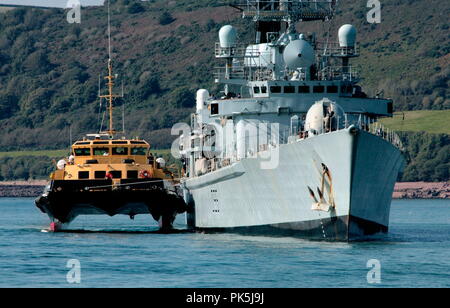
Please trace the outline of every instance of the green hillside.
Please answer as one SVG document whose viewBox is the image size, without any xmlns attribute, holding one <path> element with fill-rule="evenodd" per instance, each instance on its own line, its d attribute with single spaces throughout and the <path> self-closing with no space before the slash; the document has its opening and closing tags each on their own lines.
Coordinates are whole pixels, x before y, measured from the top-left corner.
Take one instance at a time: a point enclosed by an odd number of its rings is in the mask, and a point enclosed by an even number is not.
<svg viewBox="0 0 450 308">
<path fill-rule="evenodd" d="M 420 111 L 398 112 L 394 114 L 393 118 L 382 119 L 380 122 L 392 129 L 398 131 L 421 132 L 426 132 L 432 134 L 446 134 L 450 135 L 450 110 L 433 111 L 425 110 Z"/>
<path fill-rule="evenodd" d="M 9 161 L 3 164 L 5 178 L 13 176 L 9 169 L 16 168 L 11 156 L 18 160 L 24 157 L 42 157 L 43 162 L 53 155 L 42 151 L 67 148 L 71 130 L 73 139 L 99 130 L 102 117 L 97 97 L 99 75 L 106 74 L 107 48 L 107 20 L 106 9 L 102 7 L 82 8 L 82 24 L 68 24 L 66 18 L 67 10 L 55 9 L 19 8 L 0 12 L 0 147 L 0 158 Z M 188 122 L 195 103 L 195 91 L 199 88 L 209 88 L 213 94 L 219 89 L 213 82 L 213 69 L 217 64 L 214 58 L 214 44 L 218 39 L 218 31 L 222 25 L 231 24 L 237 26 L 241 41 L 251 41 L 254 27 L 248 22 L 242 20 L 238 11 L 225 5 L 223 0 L 180 0 L 176 1 L 158 0 L 145 1 L 111 0 L 113 58 L 118 80 L 118 92 L 122 83 L 125 94 L 124 100 L 117 101 L 116 123 L 122 123 L 122 107 L 125 113 L 125 127 L 129 135 L 145 138 L 156 148 L 169 148 L 173 139 L 169 132 L 173 124 L 181 121 Z M 398 116 L 383 121 L 396 129 L 414 132 L 448 133 L 448 125 L 440 112 L 450 109 L 449 87 L 450 79 L 450 41 L 449 30 L 450 2 L 437 0 L 382 0 L 382 24 L 373 25 L 366 22 L 366 1 L 340 0 L 337 16 L 332 22 L 309 23 L 298 27 L 301 32 L 317 32 L 319 36 L 336 40 L 338 28 L 345 23 L 353 23 L 357 28 L 362 57 L 356 60 L 364 77 L 362 84 L 369 96 L 384 90 L 384 95 L 393 99 L 397 111 L 440 110 L 436 113 L 407 113 L 406 119 L 399 122 Z M 35 154 L 24 156 L 13 151 Z M 28 164 L 28 160 L 24 160 L 21 166 Z"/>
<path fill-rule="evenodd" d="M 20 8 L 0 14 L 0 127 L 2 131 L 0 138 L 0 149 L 6 151 L 33 149 L 64 148 L 69 138 L 69 125 L 75 137 L 98 130 L 100 125 L 98 94 L 98 77 L 106 71 L 106 10 L 102 7 L 82 8 L 82 24 L 67 24 L 65 9 L 52 9 Z M 123 83 L 126 96 L 118 105 L 125 103 L 125 126 L 130 135 L 138 135 L 149 140 L 155 147 L 166 148 L 171 144 L 170 128 L 175 122 L 188 121 L 193 108 L 195 91 L 205 86 L 214 92 L 217 88 L 213 83 L 212 72 L 215 65 L 213 54 L 217 33 L 222 25 L 231 23 L 237 26 L 241 40 L 250 40 L 253 35 L 252 25 L 242 20 L 238 11 L 226 6 L 220 6 L 224 1 L 205 0 L 189 1 L 170 1 L 156 0 L 144 2 L 117 0 L 112 3 L 112 42 L 116 71 L 119 75 L 119 84 Z M 396 102 L 397 110 L 430 109 L 448 109 L 450 105 L 448 89 L 449 77 L 449 52 L 448 17 L 450 13 L 450 2 L 434 0 L 386 0 L 382 2 L 382 23 L 378 25 L 367 24 L 365 16 L 368 11 L 365 1 L 340 0 L 338 16 L 333 22 L 305 24 L 301 31 L 316 31 L 320 35 L 330 33 L 331 39 L 336 39 L 338 27 L 345 22 L 357 25 L 363 55 L 358 61 L 364 77 L 363 84 L 370 95 L 381 89 Z M 121 108 L 118 108 L 116 117 L 121 121 Z"/>
</svg>

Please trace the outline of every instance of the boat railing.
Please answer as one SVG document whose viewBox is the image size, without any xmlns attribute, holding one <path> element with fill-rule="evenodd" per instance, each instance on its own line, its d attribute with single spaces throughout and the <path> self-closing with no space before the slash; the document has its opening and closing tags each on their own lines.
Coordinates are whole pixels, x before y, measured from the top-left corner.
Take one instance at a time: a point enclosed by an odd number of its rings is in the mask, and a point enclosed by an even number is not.
<svg viewBox="0 0 450 308">
<path fill-rule="evenodd" d="M 400 137 L 395 131 L 385 126 L 379 122 L 372 118 L 361 115 L 358 119 L 354 120 L 350 120 L 348 116 L 346 115 L 343 117 L 336 116 L 335 124 L 331 127 L 327 127 L 324 121 L 320 130 L 314 132 L 303 130 L 295 134 L 291 133 L 289 137 L 289 143 L 295 142 L 304 139 L 346 129 L 349 129 L 351 125 L 357 128 L 362 131 L 364 131 L 382 138 L 396 147 L 400 150 L 404 152 L 404 147 Z"/>
<path fill-rule="evenodd" d="M 328 66 L 321 69 L 318 73 L 318 79 L 321 80 L 338 80 L 355 81 L 359 80 L 360 72 L 359 68 L 354 66 Z"/>
<path fill-rule="evenodd" d="M 360 45 L 356 42 L 354 47 L 341 47 L 338 43 L 334 42 L 330 43 L 331 42 L 326 42 L 318 41 L 315 45 L 317 53 L 321 56 L 336 57 L 356 57 L 360 55 Z"/>
<path fill-rule="evenodd" d="M 251 49 L 251 46 L 247 46 L 246 44 L 237 44 L 231 47 L 221 47 L 220 43 L 216 41 L 215 46 L 215 57 L 218 58 L 238 58 L 259 57 L 260 53 L 259 49 L 255 47 Z"/>
<path fill-rule="evenodd" d="M 333 16 L 334 12 L 334 8 L 336 4 L 336 0 L 283 0 L 279 1 L 267 0 L 241 0 L 237 1 L 231 1 L 233 6 L 243 11 L 244 17 L 263 19 L 279 19 L 284 20 L 288 16 L 294 17 L 297 20 L 314 20 L 319 19 L 324 20 Z"/>
</svg>

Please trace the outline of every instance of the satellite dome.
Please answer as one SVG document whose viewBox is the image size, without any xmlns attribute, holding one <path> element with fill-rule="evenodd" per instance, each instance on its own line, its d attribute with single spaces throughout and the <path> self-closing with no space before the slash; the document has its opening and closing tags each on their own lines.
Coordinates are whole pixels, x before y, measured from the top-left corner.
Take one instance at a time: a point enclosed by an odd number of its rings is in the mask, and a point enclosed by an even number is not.
<svg viewBox="0 0 450 308">
<path fill-rule="evenodd" d="M 205 105 L 205 104 L 208 99 L 210 95 L 207 89 L 201 89 L 197 91 L 196 97 L 196 101 L 197 111 L 199 111 L 203 109 Z"/>
<path fill-rule="evenodd" d="M 341 26 L 338 33 L 340 47 L 354 47 L 356 42 L 356 36 L 357 32 L 356 29 L 353 25 L 347 24 L 342 26 Z"/>
<path fill-rule="evenodd" d="M 165 158 L 164 160 L 162 157 L 160 157 L 156 159 L 156 161 L 159 165 L 160 168 L 165 168 L 166 164 Z"/>
<path fill-rule="evenodd" d="M 313 64 L 315 59 L 315 55 L 313 47 L 305 40 L 292 40 L 286 47 L 283 54 L 284 61 L 290 69 L 295 69 L 305 67 L 309 68 Z"/>
<path fill-rule="evenodd" d="M 220 47 L 225 48 L 227 48 L 234 47 L 236 43 L 237 32 L 235 28 L 233 26 L 229 25 L 225 25 L 220 29 L 219 34 Z"/>
<path fill-rule="evenodd" d="M 341 128 L 345 122 L 345 114 L 343 110 L 339 105 L 332 101 L 326 98 L 324 98 L 311 106 L 307 113 L 305 121 L 305 130 L 309 132 L 310 135 L 315 135 L 323 133 L 326 128 L 326 118 L 329 117 L 330 121 L 328 122 L 330 126 L 329 129 L 332 130 L 336 130 L 338 127 Z"/>
</svg>

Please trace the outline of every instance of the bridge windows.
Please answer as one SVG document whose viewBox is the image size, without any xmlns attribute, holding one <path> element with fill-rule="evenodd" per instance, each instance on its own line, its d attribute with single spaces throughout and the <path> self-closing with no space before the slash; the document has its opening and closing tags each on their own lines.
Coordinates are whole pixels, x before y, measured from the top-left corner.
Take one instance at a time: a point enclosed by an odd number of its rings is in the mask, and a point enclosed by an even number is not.
<svg viewBox="0 0 450 308">
<path fill-rule="evenodd" d="M 106 148 L 96 148 L 92 149 L 94 150 L 94 156 L 108 156 L 109 154 L 109 148 L 105 147 Z"/>
<path fill-rule="evenodd" d="M 310 87 L 305 85 L 301 86 L 299 86 L 299 93 L 310 93 Z"/>
<path fill-rule="evenodd" d="M 136 170 L 128 170 L 127 173 L 127 179 L 137 179 L 138 177 L 138 171 Z"/>
<path fill-rule="evenodd" d="M 128 148 L 126 147 L 113 147 L 112 150 L 112 154 L 115 155 L 128 155 Z"/>
<path fill-rule="evenodd" d="M 352 85 L 342 85 L 341 88 L 341 93 L 344 94 L 351 94 L 353 93 L 353 89 Z"/>
<path fill-rule="evenodd" d="M 324 93 L 325 91 L 325 87 L 321 85 L 315 85 L 317 86 L 313 86 L 313 93 Z"/>
<path fill-rule="evenodd" d="M 106 177 L 106 171 L 95 171 L 94 174 L 95 179 L 105 179 Z"/>
<path fill-rule="evenodd" d="M 335 85 L 330 85 L 332 86 L 327 86 L 327 93 L 331 93 L 334 94 L 338 93 L 338 87 Z"/>
<path fill-rule="evenodd" d="M 284 93 L 289 94 L 297 93 L 295 91 L 295 86 L 285 86 L 284 89 Z"/>
<path fill-rule="evenodd" d="M 79 171 L 78 174 L 78 179 L 89 179 L 89 171 Z"/>
<path fill-rule="evenodd" d="M 215 104 L 211 104 L 210 107 L 211 115 L 215 115 L 219 114 L 219 106 L 216 102 Z"/>
<path fill-rule="evenodd" d="M 281 93 L 282 88 L 280 87 L 282 86 L 271 86 L 270 88 L 270 92 L 273 93 Z"/>
<path fill-rule="evenodd" d="M 254 94 L 259 94 L 260 92 L 260 88 L 258 87 L 254 87 Z"/>
<path fill-rule="evenodd" d="M 109 171 L 110 175 L 111 174 L 113 179 L 121 179 L 122 177 L 122 171 Z"/>
<path fill-rule="evenodd" d="M 75 148 L 74 151 L 75 156 L 90 156 L 91 154 L 91 149 L 89 148 Z"/>
<path fill-rule="evenodd" d="M 141 147 L 137 148 L 132 148 L 131 151 L 131 155 L 146 155 L 147 153 L 147 148 Z"/>
</svg>

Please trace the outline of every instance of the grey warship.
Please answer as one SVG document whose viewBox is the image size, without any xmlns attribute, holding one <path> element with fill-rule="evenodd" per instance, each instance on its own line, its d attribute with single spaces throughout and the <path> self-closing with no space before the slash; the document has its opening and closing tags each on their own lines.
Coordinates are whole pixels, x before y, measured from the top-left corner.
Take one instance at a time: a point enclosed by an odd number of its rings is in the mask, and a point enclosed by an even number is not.
<svg viewBox="0 0 450 308">
<path fill-rule="evenodd" d="M 335 38 L 320 42 L 314 34 L 297 31 L 298 25 L 310 21 L 330 21 L 336 12 L 336 0 L 246 0 L 231 4 L 255 24 L 255 43 L 247 44 L 238 43 L 237 29 L 230 25 L 221 27 L 215 49 L 215 56 L 223 65 L 217 68 L 214 74 L 215 82 L 224 86 L 219 98 L 203 88 L 197 92 L 196 112 L 192 114 L 190 127 L 185 128 L 175 145 L 183 161 L 185 173 L 181 183 L 185 201 L 188 206 L 187 223 L 191 228 L 208 232 L 237 232 L 246 234 L 285 235 L 319 240 L 344 241 L 360 240 L 374 234 L 388 232 L 390 209 L 395 182 L 404 165 L 401 142 L 396 134 L 376 122 L 380 118 L 393 116 L 393 100 L 380 97 L 369 98 L 357 83 L 361 80 L 357 68 L 351 65 L 350 60 L 361 55 L 355 27 L 347 24 L 340 27 Z"/>
</svg>

